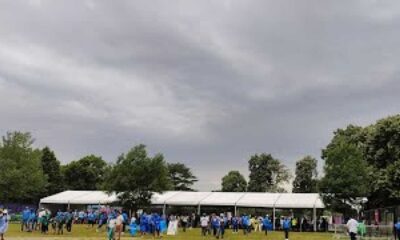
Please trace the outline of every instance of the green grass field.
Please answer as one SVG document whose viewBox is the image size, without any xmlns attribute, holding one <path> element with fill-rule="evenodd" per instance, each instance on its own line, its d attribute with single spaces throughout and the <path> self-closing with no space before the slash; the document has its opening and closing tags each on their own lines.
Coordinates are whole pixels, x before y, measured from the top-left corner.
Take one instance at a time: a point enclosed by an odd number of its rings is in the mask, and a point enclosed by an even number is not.
<svg viewBox="0 0 400 240">
<path fill-rule="evenodd" d="M 29 233 L 20 231 L 20 226 L 17 224 L 11 224 L 5 238 L 7 240 L 26 240 L 30 239 L 35 240 L 43 239 L 48 240 L 58 239 L 63 240 L 93 240 L 106 239 L 106 234 L 104 228 L 102 232 L 96 232 L 95 230 L 82 225 L 74 225 L 73 228 L 72 233 L 66 233 L 60 236 L 51 234 L 43 235 L 38 232 Z M 252 233 L 245 237 L 241 231 L 237 234 L 232 234 L 231 230 L 227 230 L 224 239 L 233 240 L 239 239 L 256 240 L 266 239 L 271 240 L 282 240 L 284 237 L 282 232 L 270 232 L 267 238 L 263 233 Z M 161 239 L 176 240 L 216 239 L 211 236 L 201 238 L 199 229 L 192 229 L 184 233 L 181 231 L 175 236 L 162 236 L 164 237 Z M 332 234 L 316 233 L 290 233 L 290 240 L 328 240 L 332 239 Z M 130 237 L 128 233 L 125 233 L 121 239 L 134 239 L 136 238 Z M 142 238 L 138 237 L 137 239 L 152 239 L 152 236 L 146 236 Z"/>
</svg>

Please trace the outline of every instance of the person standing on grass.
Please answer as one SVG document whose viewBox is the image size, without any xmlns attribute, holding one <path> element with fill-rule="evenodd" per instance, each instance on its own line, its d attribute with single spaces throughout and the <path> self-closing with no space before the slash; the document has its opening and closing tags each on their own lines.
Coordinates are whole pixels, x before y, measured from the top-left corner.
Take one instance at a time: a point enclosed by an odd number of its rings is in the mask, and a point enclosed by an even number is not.
<svg viewBox="0 0 400 240">
<path fill-rule="evenodd" d="M 115 236 L 116 222 L 116 217 L 112 214 L 111 213 L 109 220 L 108 218 L 107 227 L 107 234 L 108 240 L 115 240 Z"/>
<path fill-rule="evenodd" d="M 116 225 L 115 229 L 117 237 L 118 240 L 120 240 L 122 229 L 123 227 L 123 223 L 124 219 L 120 211 L 117 211 L 116 214 L 117 218 L 116 216 Z"/>
<path fill-rule="evenodd" d="M 350 218 L 347 223 L 346 226 L 347 226 L 347 230 L 349 234 L 351 240 L 356 240 L 356 238 L 358 227 L 358 223 L 354 218 Z"/>
<path fill-rule="evenodd" d="M 203 215 L 200 219 L 200 224 L 202 231 L 202 236 L 206 236 L 208 229 L 209 221 L 209 217 L 205 215 L 207 214 L 203 213 Z"/>
<path fill-rule="evenodd" d="M 220 229 L 221 223 L 219 217 L 214 213 L 212 214 L 211 223 L 213 231 L 213 236 L 217 238 L 218 240 L 219 238 L 220 233 Z"/>
<path fill-rule="evenodd" d="M 0 209 L 0 240 L 4 240 L 4 236 L 6 232 L 8 229 L 9 216 L 8 215 L 7 209 L 3 210 L 4 209 Z"/>
<path fill-rule="evenodd" d="M 235 217 L 232 217 L 231 221 L 232 225 L 232 230 L 233 228 L 232 232 L 234 233 L 238 233 L 239 219 L 237 216 L 233 216 Z"/>
<path fill-rule="evenodd" d="M 269 235 L 268 234 L 268 228 L 270 225 L 271 224 L 269 218 L 267 214 L 263 220 L 262 225 L 262 226 L 265 233 L 265 236 Z"/>
<path fill-rule="evenodd" d="M 225 231 L 225 227 L 227 223 L 227 218 L 223 215 L 225 214 L 221 214 L 220 217 L 220 223 L 219 236 L 222 240 L 224 237 Z"/>
<path fill-rule="evenodd" d="M 289 218 L 287 217 L 286 216 L 283 220 L 282 225 L 283 231 L 284 229 L 285 240 L 288 240 L 289 238 L 289 233 L 291 225 L 291 222 Z"/>
</svg>

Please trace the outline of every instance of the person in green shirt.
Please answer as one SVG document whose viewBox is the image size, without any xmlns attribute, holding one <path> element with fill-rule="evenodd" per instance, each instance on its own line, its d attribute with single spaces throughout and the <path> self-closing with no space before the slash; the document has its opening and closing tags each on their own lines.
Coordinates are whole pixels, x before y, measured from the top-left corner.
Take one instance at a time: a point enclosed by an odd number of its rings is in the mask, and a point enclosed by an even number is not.
<svg viewBox="0 0 400 240">
<path fill-rule="evenodd" d="M 360 220 L 358 225 L 357 228 L 358 235 L 359 235 L 361 239 L 366 235 L 366 226 L 364 222 L 364 220 Z"/>
</svg>

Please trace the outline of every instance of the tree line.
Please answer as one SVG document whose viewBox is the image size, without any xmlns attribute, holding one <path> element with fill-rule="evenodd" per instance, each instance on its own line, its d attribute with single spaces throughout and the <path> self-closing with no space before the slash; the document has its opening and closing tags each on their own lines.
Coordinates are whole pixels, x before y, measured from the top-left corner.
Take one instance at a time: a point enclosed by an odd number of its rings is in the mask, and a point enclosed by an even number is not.
<svg viewBox="0 0 400 240">
<path fill-rule="evenodd" d="M 118 193 L 122 204 L 126 207 L 132 209 L 149 204 L 152 193 L 173 190 L 194 191 L 193 185 L 198 179 L 184 163 L 167 163 L 161 153 L 150 157 L 144 145 L 134 146 L 126 153 L 120 155 L 115 162 L 108 163 L 99 156 L 89 155 L 63 165 L 49 147 L 38 149 L 33 147 L 34 140 L 30 133 L 18 132 L 9 132 L 1 138 L 0 147 L 0 199 L 1 203 L 16 202 L 35 203 L 41 198 L 65 190 L 101 190 Z M 296 162 L 295 175 L 292 184 L 292 191 L 306 193 L 320 192 L 328 208 L 340 212 L 348 212 L 363 196 L 368 198 L 367 207 L 372 208 L 400 204 L 400 114 L 379 120 L 375 123 L 365 127 L 349 125 L 345 128 L 336 130 L 330 142 L 320 153 L 324 164 L 322 177 L 318 176 L 316 159 L 310 156 L 306 156 Z M 252 155 L 248 161 L 249 176 L 248 180 L 238 171 L 232 170 L 221 179 L 221 191 L 230 192 L 284 192 L 292 177 L 289 169 L 278 159 L 267 153 Z"/>
<path fill-rule="evenodd" d="M 120 155 L 116 163 L 108 163 L 100 156 L 88 155 L 63 165 L 59 161 L 54 152 L 47 146 L 42 149 L 33 148 L 34 139 L 29 132 L 8 132 L 0 141 L 0 164 L 2 171 L 0 171 L 0 203 L 37 203 L 40 198 L 66 190 L 110 190 L 115 188 L 117 191 L 129 184 L 136 183 L 139 187 L 131 186 L 138 189 L 142 187 L 152 190 L 180 190 L 193 191 L 192 186 L 197 180 L 190 168 L 181 163 L 166 163 L 162 154 L 158 154 L 153 157 L 148 156 L 144 145 L 135 146 L 125 154 Z"/>
</svg>

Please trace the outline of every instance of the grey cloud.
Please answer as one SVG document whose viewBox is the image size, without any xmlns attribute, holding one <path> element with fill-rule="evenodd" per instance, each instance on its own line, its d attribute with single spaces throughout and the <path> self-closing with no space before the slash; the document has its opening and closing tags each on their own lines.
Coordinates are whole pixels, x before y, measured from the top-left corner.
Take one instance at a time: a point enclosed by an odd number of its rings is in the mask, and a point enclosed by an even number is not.
<svg viewBox="0 0 400 240">
<path fill-rule="evenodd" d="M 386 115 L 398 113 L 398 80 L 400 10 L 400 5 L 395 1 L 282 1 L 106 1 L 84 1 L 80 2 L 35 0 L 31 1 L 1 1 L 0 9 L 0 133 L 15 129 L 32 131 L 40 146 L 47 144 L 54 148 L 64 163 L 90 153 L 102 155 L 109 161 L 114 161 L 119 153 L 126 151 L 134 144 L 146 143 L 152 153 L 163 152 L 168 161 L 181 161 L 191 166 L 200 178 L 199 188 L 203 190 L 217 189 L 221 177 L 232 168 L 247 172 L 247 158 L 257 152 L 270 152 L 293 168 L 296 160 L 307 153 L 319 158 L 321 148 L 328 143 L 333 131 L 350 123 L 366 125 Z"/>
</svg>

